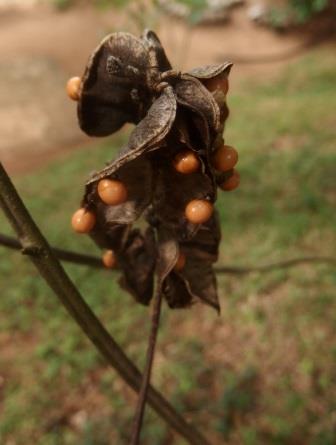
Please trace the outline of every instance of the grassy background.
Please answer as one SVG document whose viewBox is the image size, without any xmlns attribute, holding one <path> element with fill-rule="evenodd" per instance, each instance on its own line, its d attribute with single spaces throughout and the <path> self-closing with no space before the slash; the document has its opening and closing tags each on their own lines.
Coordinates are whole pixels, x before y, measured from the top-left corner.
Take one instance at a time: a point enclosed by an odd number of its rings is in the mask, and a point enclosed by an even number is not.
<svg viewBox="0 0 336 445">
<path fill-rule="evenodd" d="M 336 332 L 336 274 L 332 267 L 324 265 L 307 265 L 286 271 L 276 271 L 267 275 L 255 274 L 241 278 L 230 276 L 219 277 L 222 314 L 219 318 L 212 310 L 199 304 L 188 310 L 164 311 L 153 380 L 157 387 L 216 444 L 269 445 L 331 445 L 336 443 L 336 349 L 334 340 Z M 274 83 L 247 83 L 231 93 L 229 100 L 231 114 L 226 133 L 226 141 L 238 148 L 240 155 L 239 168 L 242 178 L 241 189 L 220 196 L 218 203 L 221 215 L 223 235 L 220 264 L 261 264 L 305 254 L 335 255 L 336 247 L 336 162 L 335 79 L 336 61 L 329 49 L 321 49 L 292 64 Z M 41 280 L 26 258 L 0 247 L 0 443 L 6 445 L 74 445 L 127 444 L 133 414 L 135 397 L 101 359 Z M 91 170 L 102 166 L 122 143 L 122 135 L 71 154 L 38 172 L 14 179 L 18 189 L 32 214 L 52 244 L 84 252 L 98 252 L 88 238 L 72 234 L 68 222 L 81 197 L 83 183 Z M 119 290 L 113 273 L 66 265 L 66 269 L 86 299 L 130 356 L 142 367 L 148 329 L 148 310 L 135 304 L 128 295 Z M 143 444 L 184 444 L 181 439 L 173 436 L 149 409 L 143 436 Z M 4 217 L 0 215 L 0 231 L 11 233 Z"/>
</svg>

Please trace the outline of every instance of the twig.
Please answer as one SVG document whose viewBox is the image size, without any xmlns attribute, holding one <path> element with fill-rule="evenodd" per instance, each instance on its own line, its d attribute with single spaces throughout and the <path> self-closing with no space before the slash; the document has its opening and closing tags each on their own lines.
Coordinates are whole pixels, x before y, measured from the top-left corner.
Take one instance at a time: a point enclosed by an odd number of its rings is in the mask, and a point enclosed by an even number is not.
<svg viewBox="0 0 336 445">
<path fill-rule="evenodd" d="M 309 263 L 336 264 L 336 258 L 332 257 L 316 256 L 307 256 L 281 261 L 267 265 L 255 266 L 224 266 L 215 268 L 215 272 L 218 273 L 238 275 L 250 274 L 255 272 L 262 273 L 267 273 L 277 269 L 284 269 L 294 267 L 302 264 Z M 55 255 L 59 260 L 76 264 L 90 266 L 103 269 L 104 267 L 100 258 L 91 255 L 87 255 L 63 249 L 52 247 L 51 249 Z M 0 234 L 0 245 L 16 250 L 20 250 L 27 255 L 31 254 L 28 249 L 23 249 L 22 244 L 14 238 L 6 235 Z"/>
<path fill-rule="evenodd" d="M 336 258 L 331 257 L 313 256 L 307 256 L 278 262 L 260 266 L 242 267 L 234 266 L 220 267 L 216 268 L 216 272 L 218 273 L 235 274 L 240 275 L 252 273 L 256 272 L 261 273 L 267 273 L 276 270 L 284 269 L 289 268 L 306 263 L 315 263 L 336 264 Z"/>
<path fill-rule="evenodd" d="M 135 415 L 131 440 L 130 445 L 139 445 L 141 431 L 145 409 L 145 406 L 147 398 L 147 394 L 151 376 L 154 354 L 156 344 L 159 325 L 161 311 L 162 295 L 159 289 L 156 294 L 153 304 L 150 337 L 149 335 L 147 354 L 146 363 L 143 374 L 143 378 L 139 394 L 137 407 Z"/>
<path fill-rule="evenodd" d="M 0 164 L 0 204 L 8 219 L 18 236 L 22 247 L 35 252 L 30 258 L 44 279 L 83 331 L 109 363 L 119 374 L 135 391 L 139 391 L 142 378 L 141 374 L 134 364 L 128 358 L 120 347 L 104 327 L 86 303 L 60 264 L 50 247 L 33 220 L 16 191 L 1 163 Z M 209 445 L 207 439 L 181 416 L 175 410 L 163 396 L 150 385 L 148 392 L 148 402 L 157 413 L 175 430 L 179 433 L 192 445 Z"/>
<path fill-rule="evenodd" d="M 99 257 L 79 253 L 55 247 L 51 247 L 51 249 L 57 258 L 62 261 L 69 262 L 74 264 L 83 265 L 89 266 L 97 268 L 104 268 L 102 261 Z M 22 253 L 29 255 L 29 251 L 23 248 L 22 244 L 18 240 L 14 238 L 0 233 L 0 245 L 16 250 L 21 250 Z"/>
</svg>

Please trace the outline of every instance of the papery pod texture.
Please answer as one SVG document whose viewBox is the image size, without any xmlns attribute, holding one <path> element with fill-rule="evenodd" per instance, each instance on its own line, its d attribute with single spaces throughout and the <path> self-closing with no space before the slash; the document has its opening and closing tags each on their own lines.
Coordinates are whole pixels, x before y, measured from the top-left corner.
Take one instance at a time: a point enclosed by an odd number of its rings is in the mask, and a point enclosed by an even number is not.
<svg viewBox="0 0 336 445">
<path fill-rule="evenodd" d="M 192 224 L 185 216 L 186 204 L 195 199 L 216 202 L 218 174 L 211 165 L 211 154 L 223 142 L 224 123 L 228 116 L 225 92 L 219 90 L 212 93 L 206 88 L 207 81 L 220 77 L 225 79 L 229 74 L 232 64 L 228 62 L 194 69 L 186 74 L 173 70 L 157 36 L 151 31 L 145 31 L 140 38 L 121 32 L 111 34 L 104 39 L 90 57 L 82 78 L 78 108 L 79 125 L 88 135 L 105 136 L 112 134 L 128 122 L 135 124 L 128 141 L 116 159 L 90 177 L 86 184 L 82 206 L 96 214 L 96 224 L 89 236 L 102 248 L 113 249 L 117 256 L 122 275 L 120 282 L 140 303 L 148 304 L 152 298 L 154 286 L 159 286 L 169 306 L 173 308 L 186 307 L 198 299 L 219 310 L 215 276 L 212 266 L 217 259 L 220 239 L 220 226 L 216 210 L 205 224 Z M 126 201 L 118 205 L 107 205 L 99 198 L 97 190 L 98 184 L 101 179 L 118 179 L 127 187 L 128 196 Z M 178 152 L 189 149 L 196 154 L 200 162 L 199 171 L 186 175 L 177 172 L 173 167 L 172 161 Z M 181 252 L 186 256 L 185 266 L 180 270 L 175 270 L 175 265 Z M 147 227 L 143 232 L 132 226 L 142 216 Z"/>
</svg>

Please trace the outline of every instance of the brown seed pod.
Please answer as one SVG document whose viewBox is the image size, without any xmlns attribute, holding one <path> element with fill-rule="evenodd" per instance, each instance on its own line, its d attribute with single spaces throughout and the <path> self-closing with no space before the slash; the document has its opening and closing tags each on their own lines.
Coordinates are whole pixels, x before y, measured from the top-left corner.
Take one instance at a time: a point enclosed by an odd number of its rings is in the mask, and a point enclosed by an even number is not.
<svg viewBox="0 0 336 445">
<path fill-rule="evenodd" d="M 117 259 L 115 254 L 113 250 L 106 250 L 102 257 L 102 261 L 105 267 L 109 269 L 112 269 L 116 267 L 117 263 Z"/>
<path fill-rule="evenodd" d="M 118 205 L 124 203 L 127 199 L 128 194 L 125 185 L 121 181 L 108 179 L 104 179 L 99 181 L 97 190 L 100 198 L 105 204 L 110 205 Z"/>
<path fill-rule="evenodd" d="M 80 92 L 81 78 L 79 77 L 73 77 L 69 79 L 66 85 L 66 91 L 69 98 L 75 101 L 77 101 L 80 99 L 80 95 L 79 90 Z"/>
<path fill-rule="evenodd" d="M 214 168 L 218 171 L 223 172 L 230 170 L 237 164 L 238 160 L 238 154 L 236 150 L 232 147 L 227 145 L 223 145 L 217 149 L 214 153 L 212 157 L 212 164 Z"/>
<path fill-rule="evenodd" d="M 92 230 L 95 225 L 96 221 L 96 217 L 94 213 L 85 209 L 86 208 L 79 208 L 73 215 L 71 220 L 72 228 L 78 233 L 85 234 L 83 233 L 88 233 Z"/>
<path fill-rule="evenodd" d="M 183 151 L 178 153 L 175 157 L 173 161 L 173 164 L 176 171 L 183 174 L 189 174 L 194 173 L 198 171 L 200 167 L 200 161 L 196 154 L 193 151 L 189 150 L 185 150 Z"/>
<path fill-rule="evenodd" d="M 185 215 L 188 221 L 194 224 L 202 224 L 209 220 L 213 212 L 213 204 L 206 200 L 197 199 L 189 202 L 186 207 L 185 211 Z"/>
<path fill-rule="evenodd" d="M 231 191 L 235 189 L 239 186 L 240 182 L 240 174 L 237 172 L 239 171 L 234 170 L 232 175 L 229 178 L 219 185 L 220 188 L 224 191 Z"/>
<path fill-rule="evenodd" d="M 140 302 L 147 305 L 152 297 L 156 275 L 162 291 L 170 307 L 186 307 L 197 299 L 219 309 L 214 272 L 212 266 L 217 257 L 220 237 L 220 227 L 214 209 L 217 184 L 230 176 L 237 160 L 227 154 L 221 162 L 211 155 L 224 141 L 219 142 L 228 113 L 226 102 L 227 80 L 232 64 L 229 62 L 197 68 L 187 73 L 182 73 L 172 68 L 156 35 L 147 30 L 140 38 L 121 32 L 108 35 L 92 54 L 82 78 L 78 106 L 79 125 L 88 135 L 105 136 L 112 134 L 127 122 L 136 124 L 127 142 L 116 159 L 92 175 L 86 184 L 82 206 L 95 209 L 96 223 L 89 236 L 102 248 L 107 249 L 106 256 L 107 267 L 111 266 L 113 252 L 118 252 L 118 267 L 122 275 L 120 284 Z M 148 227 L 147 231 L 132 227 L 142 215 Z M 218 171 L 212 168 L 212 162 L 217 165 Z M 177 153 L 177 147 L 181 147 L 181 153 Z"/>
</svg>

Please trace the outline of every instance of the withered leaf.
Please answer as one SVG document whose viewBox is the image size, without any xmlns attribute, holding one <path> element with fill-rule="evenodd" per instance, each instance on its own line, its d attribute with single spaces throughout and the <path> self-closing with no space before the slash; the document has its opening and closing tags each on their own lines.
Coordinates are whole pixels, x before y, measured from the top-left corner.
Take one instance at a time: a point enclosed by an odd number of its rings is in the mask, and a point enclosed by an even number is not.
<svg viewBox="0 0 336 445">
<path fill-rule="evenodd" d="M 169 307 L 173 309 L 184 308 L 188 307 L 193 301 L 193 297 L 189 290 L 186 282 L 178 273 L 172 272 L 165 280 L 162 287 L 162 291 L 166 301 Z"/>
<path fill-rule="evenodd" d="M 78 105 L 78 118 L 81 129 L 89 135 L 98 136 L 105 136 L 113 133 L 127 122 L 136 123 L 143 117 L 143 104 L 146 100 L 145 79 L 146 68 L 149 62 L 147 50 L 143 42 L 130 34 L 124 33 L 114 33 L 104 39 L 93 53 L 89 61 L 82 79 L 80 98 Z M 113 73 L 108 70 L 112 58 L 120 65 L 120 69 Z M 133 95 L 135 90 L 137 94 Z"/>
<path fill-rule="evenodd" d="M 158 229 L 158 244 L 157 265 L 156 270 L 158 278 L 158 285 L 161 286 L 163 282 L 175 265 L 177 261 L 179 253 L 179 249 L 178 244 L 176 238 L 172 232 L 164 227 L 160 226 Z"/>
<path fill-rule="evenodd" d="M 90 236 L 100 248 L 105 249 L 110 249 L 116 252 L 122 251 L 126 243 L 128 238 L 128 234 L 130 230 L 130 226 L 126 225 L 115 224 L 107 221 L 105 213 L 105 205 L 102 203 L 97 203 L 95 210 L 96 218 L 96 222 L 95 226 L 91 232 L 90 231 Z"/>
<path fill-rule="evenodd" d="M 152 57 L 150 53 L 150 66 L 157 66 L 161 72 L 169 70 L 172 68 L 159 39 L 155 32 L 147 29 L 143 32 L 142 38 L 145 42 L 148 49 L 154 51 L 154 56 L 155 60 L 153 60 L 153 55 Z"/>
<path fill-rule="evenodd" d="M 212 263 L 189 256 L 184 268 L 180 275 L 185 281 L 188 289 L 192 297 L 196 299 L 199 299 L 213 307 L 218 311 L 220 311 L 220 307 L 218 299 L 216 277 L 212 267 Z"/>
<path fill-rule="evenodd" d="M 228 75 L 233 65 L 231 62 L 224 62 L 226 63 L 208 65 L 201 67 L 197 67 L 187 72 L 189 74 L 201 80 L 204 79 L 212 79 L 220 75 L 224 74 Z"/>
<path fill-rule="evenodd" d="M 176 237 L 183 239 L 188 239 L 198 230 L 198 226 L 187 222 L 185 215 L 185 209 L 187 204 L 194 199 L 208 199 L 212 202 L 215 198 L 215 191 L 213 185 L 212 178 L 201 172 L 196 172 L 188 175 L 184 175 L 177 172 L 171 167 L 160 169 L 157 173 L 155 198 L 153 204 L 158 219 L 163 226 L 172 230 Z"/>
<path fill-rule="evenodd" d="M 167 87 L 155 101 L 142 121 L 135 127 L 130 136 L 127 146 L 119 157 L 111 164 L 106 167 L 91 177 L 87 184 L 94 182 L 100 179 L 111 175 L 119 169 L 125 164 L 134 160 L 141 155 L 148 151 L 158 148 L 160 144 L 169 132 L 174 122 L 176 111 L 176 101 L 175 96 L 171 87 Z"/>
<path fill-rule="evenodd" d="M 163 287 L 166 299 L 171 307 L 183 307 L 187 306 L 192 302 L 199 299 L 220 311 L 217 293 L 216 280 L 212 265 L 217 259 L 220 239 L 220 226 L 217 212 L 215 212 L 212 218 L 205 224 L 201 226 L 195 235 L 190 241 L 180 242 L 180 249 L 185 254 L 187 259 L 184 267 L 180 272 L 172 271 L 167 277 Z"/>
<path fill-rule="evenodd" d="M 123 275 L 120 280 L 120 283 L 123 288 L 132 294 L 137 301 L 145 305 L 149 304 L 153 294 L 154 282 L 154 271 L 156 260 L 155 240 L 153 231 L 150 227 L 143 236 L 138 230 L 134 230 L 130 233 L 127 244 L 123 251 L 123 253 L 119 260 L 119 264 L 123 272 Z"/>
<path fill-rule="evenodd" d="M 212 216 L 209 221 L 201 226 L 194 237 L 186 242 L 181 241 L 181 247 L 186 255 L 200 260 L 204 260 L 210 262 L 216 262 L 218 257 L 218 251 L 221 238 L 220 222 L 217 210 L 215 210 Z"/>
<path fill-rule="evenodd" d="M 212 132 L 217 132 L 220 124 L 220 111 L 216 102 L 211 94 L 202 84 L 199 80 L 192 76 L 187 74 L 184 74 L 175 86 L 175 90 L 178 103 L 185 106 L 195 113 L 205 118 Z"/>
</svg>

